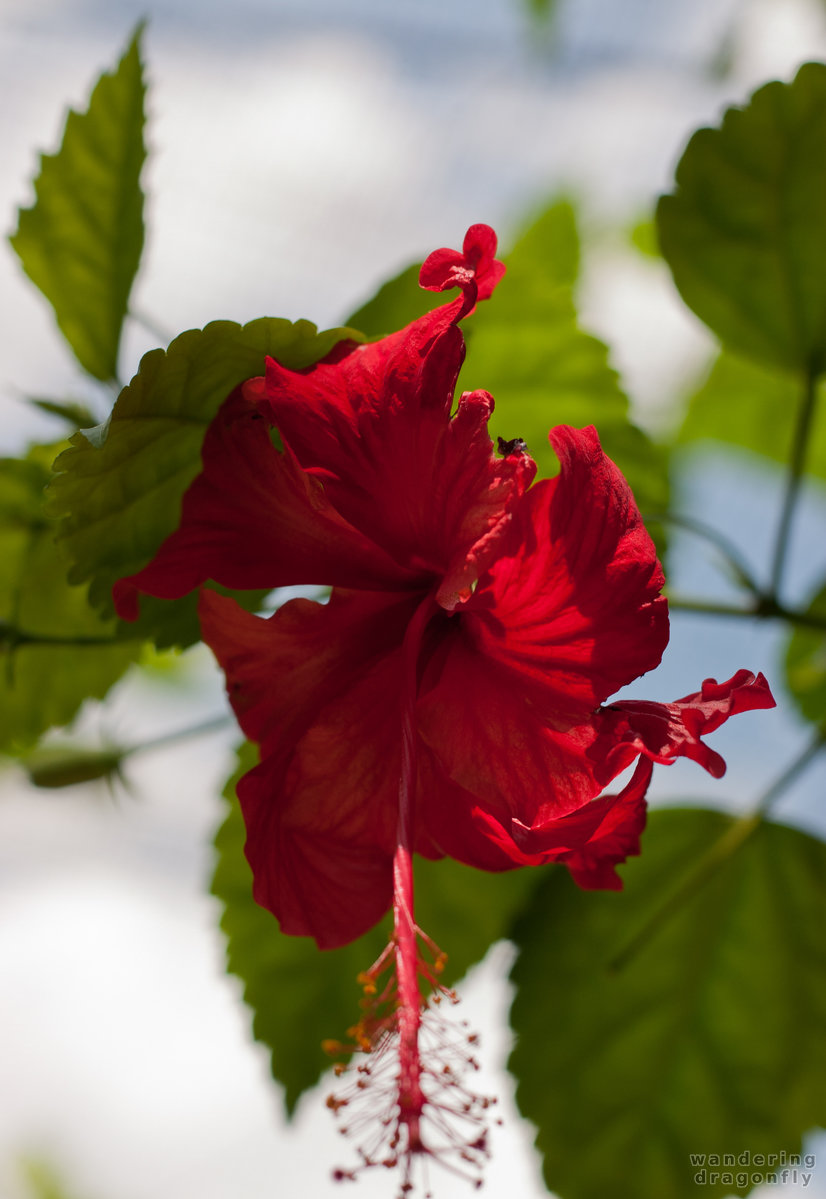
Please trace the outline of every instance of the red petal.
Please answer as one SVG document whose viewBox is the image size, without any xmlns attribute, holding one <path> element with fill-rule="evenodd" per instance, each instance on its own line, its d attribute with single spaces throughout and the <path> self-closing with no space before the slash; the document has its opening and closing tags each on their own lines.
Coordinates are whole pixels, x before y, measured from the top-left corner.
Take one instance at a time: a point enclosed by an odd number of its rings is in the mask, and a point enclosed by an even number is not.
<svg viewBox="0 0 826 1199">
<path fill-rule="evenodd" d="M 461 271 L 466 279 L 472 276 L 472 271 L 468 269 L 463 253 L 446 248 L 441 248 L 432 252 L 425 260 L 420 270 L 419 277 L 419 283 L 422 288 L 433 291 L 443 291 L 459 285 L 456 281 Z"/>
<path fill-rule="evenodd" d="M 495 259 L 497 240 L 495 232 L 488 225 L 478 224 L 469 228 L 464 239 L 462 252 L 442 248 L 431 253 L 422 266 L 419 278 L 420 285 L 427 290 L 441 291 L 457 286 L 466 289 L 471 283 L 476 285 L 471 301 L 488 299 L 505 273 L 505 265 Z"/>
<path fill-rule="evenodd" d="M 497 244 L 497 238 L 493 228 L 484 224 L 475 224 L 468 229 L 463 242 L 463 253 L 466 260 L 473 265 L 478 289 L 478 300 L 488 299 L 506 272 L 505 264 L 495 259 Z"/>
<path fill-rule="evenodd" d="M 514 454 L 497 459 L 486 426 L 494 402 L 484 391 L 463 395 L 454 418 L 450 419 L 454 388 L 465 351 L 461 333 L 451 325 L 444 308 L 430 314 L 396 334 L 299 373 L 268 360 L 266 379 L 248 382 L 245 392 L 270 417 L 304 469 L 324 482 L 325 493 L 340 514 L 403 565 L 445 578 L 440 601 L 448 607 L 470 593 L 470 588 L 495 551 L 501 533 L 507 525 L 509 508 L 531 481 L 535 467 L 528 455 Z"/>
<path fill-rule="evenodd" d="M 646 822 L 646 794 L 653 768 L 651 763 L 643 759 L 639 763 L 632 777 L 620 793 L 597 798 L 578 812 L 563 818 L 552 826 L 520 832 L 519 843 L 526 848 L 539 853 L 542 861 L 557 860 L 567 865 L 575 882 L 584 889 L 621 889 L 623 883 L 616 871 L 617 865 L 640 853 L 640 837 Z"/>
<path fill-rule="evenodd" d="M 645 701 L 619 701 L 601 712 L 602 729 L 600 741 L 610 747 L 606 756 L 614 775 L 641 753 L 654 762 L 671 764 L 681 755 L 697 762 L 716 778 L 725 774 L 726 765 L 722 757 L 702 742 L 701 737 L 714 731 L 731 716 L 745 711 L 775 707 L 775 701 L 763 675 L 740 670 L 731 679 L 719 684 L 713 679 L 704 680 L 701 691 L 668 704 Z"/>
<path fill-rule="evenodd" d="M 469 634 L 482 654 L 511 671 L 512 686 L 539 688 L 544 702 L 564 720 L 580 718 L 625 684 L 658 665 L 668 639 L 667 603 L 659 593 L 664 580 L 653 543 L 644 526 L 629 487 L 618 468 L 603 454 L 594 428 L 579 431 L 562 425 L 551 432 L 550 438 L 560 459 L 560 475 L 537 484 L 514 509 L 513 541 L 518 548 L 512 556 L 498 559 L 465 608 Z"/>
<path fill-rule="evenodd" d="M 231 588 L 254 589 L 301 583 L 335 584 L 364 587 L 398 587 L 414 577 L 339 515 L 327 499 L 320 484 L 301 469 L 289 448 L 277 452 L 266 423 L 236 388 L 208 428 L 202 449 L 203 469 L 183 497 L 180 525 L 144 569 L 117 582 L 112 592 L 119 615 L 125 619 L 137 619 L 139 591 L 170 600 L 182 596 L 209 579 Z"/>
<path fill-rule="evenodd" d="M 569 813 L 599 794 L 606 780 L 603 762 L 593 749 L 600 723 L 595 710 L 607 695 L 658 663 L 668 636 L 666 603 L 658 594 L 664 578 L 625 479 L 600 449 L 595 432 L 560 427 L 551 435 L 562 462 L 559 478 L 538 483 L 512 510 L 514 553 L 495 562 L 467 603 L 457 614 L 426 676 L 418 712 L 422 732 L 449 778 L 488 805 L 503 820 L 515 819 L 529 827 Z"/>
<path fill-rule="evenodd" d="M 497 871 L 558 861 L 567 865 L 579 886 L 588 889 L 619 889 L 622 885 L 614 867 L 640 851 L 640 835 L 646 823 L 645 796 L 652 772 L 652 764 L 644 758 L 622 792 L 592 800 L 564 817 L 537 821 L 531 828 L 517 820 L 506 820 L 468 793 L 439 776 L 438 770 L 428 772 L 428 792 L 422 796 L 423 811 L 431 837 L 443 852 L 478 869 Z"/>
<path fill-rule="evenodd" d="M 601 791 L 590 750 L 596 737 L 591 711 L 573 699 L 565 713 L 561 712 L 555 695 L 550 708 L 539 691 L 522 686 L 502 666 L 485 658 L 474 645 L 464 626 L 465 614 L 443 619 L 442 642 L 425 674 L 416 714 L 421 735 L 435 756 L 444 775 L 507 823 L 514 817 L 529 826 L 579 808 Z"/>
<path fill-rule="evenodd" d="M 389 910 L 392 900 L 392 851 L 370 839 L 346 836 L 335 825 L 330 832 L 316 819 L 303 821 L 296 814 L 302 797 L 285 790 L 283 776 L 270 758 L 241 778 L 237 790 L 248 831 L 245 852 L 253 872 L 253 897 L 257 903 L 277 916 L 282 932 L 289 935 L 313 936 L 321 949 L 336 948 L 352 941 L 373 927 Z"/>
<path fill-rule="evenodd" d="M 247 614 L 233 601 L 209 591 L 201 596 L 202 633 L 226 673 L 228 693 L 243 730 L 262 747 L 262 763 L 238 785 L 248 835 L 246 852 L 253 870 L 256 900 L 278 917 L 285 932 L 313 936 L 323 948 L 343 944 L 364 933 L 390 906 L 400 773 L 400 646 L 419 598 L 334 592 L 328 605 L 292 600 L 267 621 Z"/>
</svg>

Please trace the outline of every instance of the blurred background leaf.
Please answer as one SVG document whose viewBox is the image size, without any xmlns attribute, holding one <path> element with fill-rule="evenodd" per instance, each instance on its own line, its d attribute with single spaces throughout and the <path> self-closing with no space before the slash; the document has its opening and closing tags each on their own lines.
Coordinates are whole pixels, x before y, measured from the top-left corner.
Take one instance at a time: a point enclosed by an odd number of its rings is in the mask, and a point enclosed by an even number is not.
<svg viewBox="0 0 826 1199">
<path fill-rule="evenodd" d="M 36 204 L 19 212 L 19 227 L 10 240 L 28 276 L 53 306 L 58 325 L 81 366 L 95 378 L 106 381 L 117 378 L 119 345 L 131 287 L 140 262 L 144 239 L 143 198 L 139 180 L 146 154 L 143 141 L 145 88 L 140 53 L 142 25 L 138 26 L 115 72 L 103 74 L 96 84 L 86 113 L 69 112 L 60 151 L 41 157 L 41 173 L 35 182 Z"/>
<path fill-rule="evenodd" d="M 628 239 L 633 247 L 646 257 L 658 259 L 661 257 L 660 252 L 656 224 L 651 217 L 647 216 L 635 222 L 628 231 Z"/>
<path fill-rule="evenodd" d="M 797 626 L 789 635 L 785 661 L 785 682 L 797 707 L 804 717 L 822 729 L 826 736 L 826 632 Z M 811 598 L 806 611 L 826 620 L 826 583 Z"/>
<path fill-rule="evenodd" d="M 0 459 L 0 555 L 4 568 L 0 577 L 0 746 L 5 749 L 27 746 L 52 725 L 63 725 L 73 718 L 85 698 L 101 698 L 141 651 L 137 640 L 117 640 L 114 622 L 103 622 L 89 606 L 86 586 L 70 586 L 66 581 L 67 566 L 54 544 L 55 527 L 43 514 L 43 491 L 51 475 L 46 464 L 54 454 L 55 447 L 33 447 L 26 459 Z"/>
<path fill-rule="evenodd" d="M 679 441 L 686 444 L 706 440 L 713 440 L 751 451 L 782 465 L 787 465 L 790 456 L 801 390 L 799 381 L 792 376 L 749 361 L 724 350 L 714 362 L 702 383 L 690 396 L 679 436 Z M 808 440 L 804 469 L 821 480 L 826 480 L 826 421 L 822 402 L 816 411 Z M 817 392 L 822 401 L 823 388 Z"/>
<path fill-rule="evenodd" d="M 820 373 L 826 365 L 826 224 L 823 219 L 823 198 L 826 193 L 826 64 L 810 63 L 802 66 L 791 85 L 773 81 L 756 91 L 746 107 L 728 109 L 719 129 L 701 129 L 693 135 L 677 167 L 675 193 L 661 197 L 657 211 L 660 244 L 682 298 L 728 347 L 754 360 L 799 373 Z"/>
<path fill-rule="evenodd" d="M 653 812 L 644 838 L 642 855 L 625 866 L 623 893 L 581 892 L 561 870 L 546 879 L 515 931 L 520 954 L 511 974 L 516 991 L 511 1020 L 517 1041 L 510 1060 L 521 1112 L 535 1124 L 547 1186 L 567 1199 L 692 1199 L 697 1193 L 690 1153 L 799 1152 L 802 1134 L 826 1119 L 826 996 L 822 984 L 826 962 L 826 845 L 800 832 L 765 821 L 657 927 L 621 968 L 611 968 L 616 956 L 713 843 L 733 826 L 721 813 L 696 809 Z M 746 1193 L 751 1187 L 707 1181 L 702 1191 L 715 1196 Z"/>
</svg>

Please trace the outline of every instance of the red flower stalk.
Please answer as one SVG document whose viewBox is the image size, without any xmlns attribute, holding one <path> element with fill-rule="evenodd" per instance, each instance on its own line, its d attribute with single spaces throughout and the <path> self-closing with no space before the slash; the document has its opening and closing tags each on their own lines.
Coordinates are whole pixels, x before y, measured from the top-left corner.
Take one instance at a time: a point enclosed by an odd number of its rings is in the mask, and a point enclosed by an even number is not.
<svg viewBox="0 0 826 1199">
<path fill-rule="evenodd" d="M 439 1100 L 423 1086 L 421 973 L 425 974 L 413 906 L 412 855 L 448 856 L 490 872 L 559 860 L 582 887 L 621 887 L 615 867 L 638 850 L 652 765 L 687 755 L 718 776 L 725 764 L 701 739 L 737 711 L 774 706 L 766 681 L 745 671 L 672 704 L 605 700 L 620 688 L 658 664 L 669 636 L 662 571 L 628 485 L 601 449 L 594 429 L 553 428 L 549 436 L 561 463 L 559 476 L 532 484 L 536 468 L 522 440 L 500 441 L 498 458 L 486 430 L 494 400 L 483 390 L 463 394 L 453 412 L 454 391 L 465 350 L 458 322 L 491 294 L 503 273 L 492 229 L 479 224 L 469 230 L 461 253 L 439 249 L 422 265 L 421 284 L 435 291 L 459 286 L 462 295 L 386 338 L 362 346 L 344 342 L 316 366 L 296 373 L 268 358 L 264 377 L 250 380 L 230 394 L 205 435 L 202 470 L 183 498 L 180 525 L 143 570 L 116 583 L 113 596 L 122 618 L 137 616 L 139 592 L 174 599 L 210 580 L 240 590 L 316 583 L 334 587 L 328 604 L 293 599 L 267 620 L 246 613 L 234 601 L 205 588 L 200 601 L 202 633 L 226 673 L 229 696 L 243 731 L 261 747 L 261 763 L 238 784 L 257 901 L 277 916 L 285 933 L 313 936 L 322 948 L 345 945 L 394 908 L 390 1015 L 382 1004 L 357 1026 L 363 1047 L 386 1054 L 390 1038 L 399 1050 L 391 1136 L 381 1161 L 406 1161 L 405 1188 L 412 1158 L 430 1149 L 421 1120 L 442 1117 Z M 636 759 L 634 775 L 617 794 L 602 795 L 604 788 Z M 484 1142 L 477 1131 L 459 1141 L 460 1156 L 473 1158 Z"/>
</svg>

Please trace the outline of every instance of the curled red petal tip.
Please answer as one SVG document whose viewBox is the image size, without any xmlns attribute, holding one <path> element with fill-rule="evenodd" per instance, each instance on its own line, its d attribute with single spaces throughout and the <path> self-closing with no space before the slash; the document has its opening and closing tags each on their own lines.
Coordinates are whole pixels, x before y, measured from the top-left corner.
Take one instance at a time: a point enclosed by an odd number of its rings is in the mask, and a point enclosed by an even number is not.
<svg viewBox="0 0 826 1199">
<path fill-rule="evenodd" d="M 469 228 L 464 238 L 462 251 L 441 248 L 431 253 L 422 265 L 419 278 L 420 286 L 427 290 L 442 291 L 455 287 L 461 288 L 464 294 L 464 301 L 458 319 L 470 312 L 478 300 L 488 299 L 505 273 L 505 265 L 495 258 L 497 239 L 494 230 L 486 224 L 476 224 Z"/>
<path fill-rule="evenodd" d="M 617 772 L 641 753 L 652 761 L 670 765 L 680 756 L 694 760 L 716 778 L 723 777 L 727 766 L 721 755 L 706 745 L 702 738 L 716 730 L 733 715 L 753 710 L 773 708 L 776 703 L 764 675 L 741 668 L 730 679 L 720 683 L 713 679 L 704 680 L 700 691 L 668 704 L 645 701 L 620 701 L 603 710 L 614 744 L 607 757 Z"/>
</svg>

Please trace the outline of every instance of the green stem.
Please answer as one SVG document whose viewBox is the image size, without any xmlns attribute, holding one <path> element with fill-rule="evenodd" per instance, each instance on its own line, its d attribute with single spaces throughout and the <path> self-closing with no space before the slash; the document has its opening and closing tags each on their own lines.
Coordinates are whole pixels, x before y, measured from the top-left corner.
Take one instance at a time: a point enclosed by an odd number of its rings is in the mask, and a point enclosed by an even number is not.
<svg viewBox="0 0 826 1199">
<path fill-rule="evenodd" d="M 708 615 L 756 619 L 779 619 L 795 625 L 820 631 L 826 631 L 826 616 L 811 612 L 789 608 L 767 596 L 757 597 L 754 605 L 750 607 L 718 601 L 710 601 L 677 595 L 668 597 L 671 610 Z"/>
<path fill-rule="evenodd" d="M 734 854 L 759 827 L 773 804 L 826 745 L 826 735 L 820 730 L 812 742 L 769 788 L 758 801 L 753 811 L 735 820 L 684 876 L 659 907 L 655 908 L 608 963 L 609 972 L 617 972 L 625 968 L 645 945 L 705 884 Z"/>
<path fill-rule="evenodd" d="M 826 730 L 818 730 L 809 745 L 775 782 L 771 784 L 764 794 L 756 803 L 753 815 L 763 818 L 786 789 L 791 785 L 810 763 L 826 746 Z"/>
<path fill-rule="evenodd" d="M 229 726 L 233 721 L 229 715 L 222 715 L 196 725 L 163 734 L 149 740 L 127 748 L 121 752 L 121 758 L 148 751 L 154 750 L 163 746 L 181 741 L 198 737 Z"/>
<path fill-rule="evenodd" d="M 21 646 L 30 645 L 69 646 L 109 646 L 119 644 L 115 638 L 109 637 L 61 636 L 34 634 L 28 633 L 7 622 L 0 622 L 0 648 L 8 648 L 13 650 Z"/>
<path fill-rule="evenodd" d="M 166 329 L 150 315 L 141 310 L 129 309 L 129 317 L 164 345 L 168 345 L 172 341 L 174 335 Z"/>
<path fill-rule="evenodd" d="M 806 376 L 794 436 L 784 499 L 775 544 L 771 573 L 770 594 L 775 597 L 779 595 L 789 542 L 791 527 L 800 491 L 808 441 L 814 414 L 817 395 L 817 376 L 813 369 L 808 369 Z"/>
</svg>

